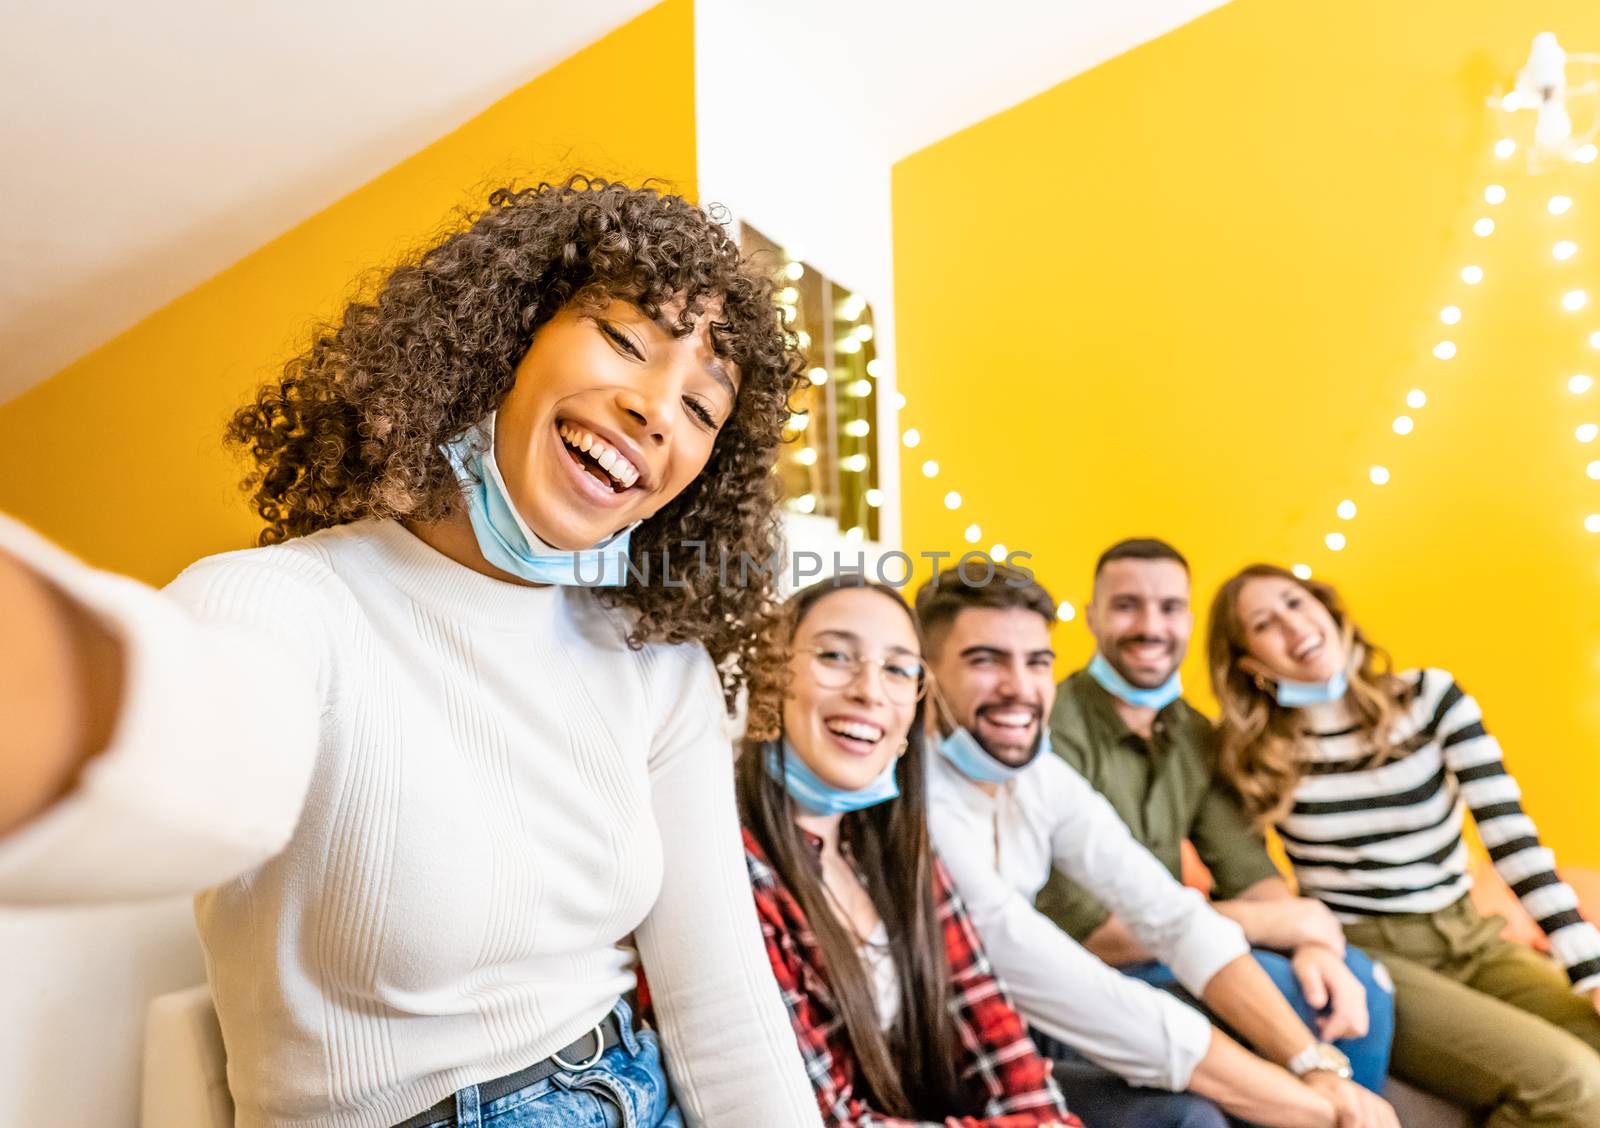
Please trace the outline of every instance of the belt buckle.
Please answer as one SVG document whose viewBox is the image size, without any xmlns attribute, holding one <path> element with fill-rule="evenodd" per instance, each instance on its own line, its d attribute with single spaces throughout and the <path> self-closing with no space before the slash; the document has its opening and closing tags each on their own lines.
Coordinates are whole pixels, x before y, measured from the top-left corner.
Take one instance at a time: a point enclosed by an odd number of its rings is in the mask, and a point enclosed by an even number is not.
<svg viewBox="0 0 1600 1128">
<path fill-rule="evenodd" d="M 603 1019 L 589 1032 L 595 1038 L 595 1048 L 592 1055 L 586 1060 L 579 1063 L 568 1062 L 559 1051 L 553 1052 L 550 1059 L 563 1069 L 570 1072 L 583 1072 L 597 1064 L 605 1052 L 603 1024 Z"/>
</svg>

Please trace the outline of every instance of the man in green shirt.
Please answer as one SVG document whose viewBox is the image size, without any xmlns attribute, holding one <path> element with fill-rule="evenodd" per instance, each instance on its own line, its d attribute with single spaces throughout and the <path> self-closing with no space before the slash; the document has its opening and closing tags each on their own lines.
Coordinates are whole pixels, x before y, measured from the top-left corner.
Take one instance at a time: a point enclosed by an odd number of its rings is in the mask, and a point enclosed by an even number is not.
<svg viewBox="0 0 1600 1128">
<path fill-rule="evenodd" d="M 1381 1091 L 1393 1029 L 1392 989 L 1386 972 L 1358 949 L 1347 949 L 1338 920 L 1318 901 L 1294 896 L 1229 789 L 1215 772 L 1211 722 L 1183 700 L 1178 671 L 1193 629 L 1188 563 L 1172 546 L 1155 539 L 1122 541 L 1101 555 L 1086 619 L 1098 647 L 1092 663 L 1059 684 L 1050 721 L 1051 748 L 1105 796 L 1139 841 L 1181 881 L 1183 841 L 1189 840 L 1212 875 L 1215 909 L 1240 923 L 1261 964 L 1308 1025 L 1345 1051 L 1357 1080 Z M 1064 930 L 1108 963 L 1156 985 L 1176 989 L 1176 981 L 1117 917 L 1090 894 L 1057 871 L 1040 894 L 1036 905 Z"/>
</svg>

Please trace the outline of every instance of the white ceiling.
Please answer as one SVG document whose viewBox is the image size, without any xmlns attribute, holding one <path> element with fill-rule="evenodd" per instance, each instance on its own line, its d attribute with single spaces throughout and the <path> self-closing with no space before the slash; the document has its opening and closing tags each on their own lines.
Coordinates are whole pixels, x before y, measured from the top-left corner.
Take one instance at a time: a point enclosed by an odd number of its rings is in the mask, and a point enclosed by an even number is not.
<svg viewBox="0 0 1600 1128">
<path fill-rule="evenodd" d="M 0 207 L 0 402 L 52 373 L 419 149 L 577 49 L 651 5 L 645 0 L 276 0 L 141 0 L 137 3 L 12 0 L 0 20 L 0 152 L 5 153 Z M 897 158 L 1219 5 L 1223 0 L 926 0 L 701 1 L 700 22 L 737 12 L 753 27 L 790 28 L 751 43 L 770 82 L 756 98 L 777 98 L 785 75 L 826 68 L 849 95 L 836 129 L 882 161 Z M 706 54 L 701 29 L 700 83 L 725 60 Z"/>
</svg>

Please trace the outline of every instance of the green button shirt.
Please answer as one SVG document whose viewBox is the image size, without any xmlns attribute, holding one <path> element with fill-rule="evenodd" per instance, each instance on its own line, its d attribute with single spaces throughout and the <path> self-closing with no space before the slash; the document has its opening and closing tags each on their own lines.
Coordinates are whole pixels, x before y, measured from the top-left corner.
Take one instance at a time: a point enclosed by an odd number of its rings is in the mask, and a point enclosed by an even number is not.
<svg viewBox="0 0 1600 1128">
<path fill-rule="evenodd" d="M 1187 837 L 1213 875 L 1216 899 L 1232 898 L 1264 878 L 1282 876 L 1267 852 L 1261 835 L 1251 827 L 1230 787 L 1214 775 L 1215 747 L 1211 721 L 1180 699 L 1158 712 L 1149 741 L 1131 731 L 1115 709 L 1112 696 L 1085 671 L 1078 671 L 1060 683 L 1050 721 L 1053 750 L 1105 796 L 1138 840 L 1181 882 L 1181 843 Z M 1056 870 L 1036 900 L 1037 907 L 1080 942 L 1106 921 L 1111 912 L 1085 890 Z"/>
</svg>

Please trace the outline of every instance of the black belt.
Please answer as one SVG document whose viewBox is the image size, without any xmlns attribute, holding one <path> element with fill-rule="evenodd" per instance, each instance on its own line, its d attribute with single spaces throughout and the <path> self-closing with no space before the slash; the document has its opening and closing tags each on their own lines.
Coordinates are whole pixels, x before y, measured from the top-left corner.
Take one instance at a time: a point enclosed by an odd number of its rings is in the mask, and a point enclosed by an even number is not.
<svg viewBox="0 0 1600 1128">
<path fill-rule="evenodd" d="M 558 1072 L 566 1071 L 579 1072 L 596 1064 L 604 1053 L 623 1042 L 615 1013 L 609 1013 L 597 1026 L 548 1058 L 515 1073 L 479 1084 L 479 1100 L 483 1105 L 536 1083 Z M 453 1121 L 456 1113 L 456 1099 L 454 1093 L 431 1107 L 399 1124 L 394 1128 L 425 1128 L 442 1120 Z"/>
</svg>

